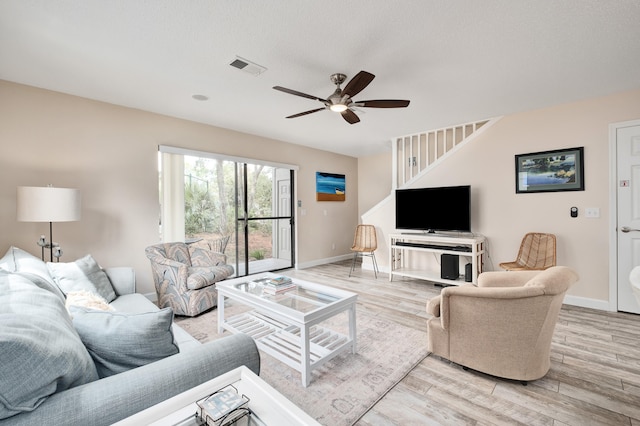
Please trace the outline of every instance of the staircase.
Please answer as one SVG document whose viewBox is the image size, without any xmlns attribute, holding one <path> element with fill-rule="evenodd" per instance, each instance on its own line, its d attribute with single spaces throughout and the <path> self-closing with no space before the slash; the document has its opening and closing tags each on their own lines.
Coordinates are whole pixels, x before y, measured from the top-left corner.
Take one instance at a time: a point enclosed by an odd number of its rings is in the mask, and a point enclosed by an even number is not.
<svg viewBox="0 0 640 426">
<path fill-rule="evenodd" d="M 385 198 L 362 215 L 360 222 L 376 226 L 378 238 L 378 251 L 376 257 L 379 269 L 384 272 L 389 272 L 389 259 L 388 234 L 395 232 L 395 189 L 408 187 L 454 154 L 466 144 L 472 141 L 498 121 L 500 117 L 465 124 L 394 138 L 393 142 L 393 184 L 391 193 Z M 372 270 L 373 266 L 367 259 L 363 259 L 363 268 Z"/>
<path fill-rule="evenodd" d="M 443 160 L 450 156 L 463 145 L 469 142 L 500 119 L 493 118 L 480 121 L 458 125 L 453 127 L 439 129 L 395 138 L 393 146 L 393 161 L 394 165 L 393 180 L 393 189 L 406 187 L 433 168 L 442 163 Z"/>
</svg>

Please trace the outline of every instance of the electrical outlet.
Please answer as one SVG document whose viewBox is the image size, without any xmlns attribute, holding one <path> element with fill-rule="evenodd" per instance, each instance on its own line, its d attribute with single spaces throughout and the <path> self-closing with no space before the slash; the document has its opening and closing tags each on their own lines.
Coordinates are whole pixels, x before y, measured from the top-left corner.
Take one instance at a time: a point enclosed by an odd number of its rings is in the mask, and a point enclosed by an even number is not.
<svg viewBox="0 0 640 426">
<path fill-rule="evenodd" d="M 599 218 L 600 216 L 600 209 L 595 207 L 590 207 L 592 208 L 586 208 L 585 211 L 585 217 L 588 218 Z"/>
</svg>

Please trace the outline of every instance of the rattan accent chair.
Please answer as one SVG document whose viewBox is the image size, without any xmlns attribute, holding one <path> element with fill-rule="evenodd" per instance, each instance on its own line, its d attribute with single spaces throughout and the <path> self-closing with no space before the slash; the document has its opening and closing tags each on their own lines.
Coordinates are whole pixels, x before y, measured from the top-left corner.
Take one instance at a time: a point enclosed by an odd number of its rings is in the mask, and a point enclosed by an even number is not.
<svg viewBox="0 0 640 426">
<path fill-rule="evenodd" d="M 355 233 L 354 240 L 351 250 L 354 254 L 353 260 L 349 275 L 350 278 L 355 268 L 356 261 L 358 257 L 367 256 L 371 257 L 372 259 L 374 270 L 374 275 L 377 279 L 377 273 L 379 272 L 375 256 L 375 251 L 377 248 L 377 238 L 375 226 L 360 224 L 362 225 L 357 225 Z"/>
<path fill-rule="evenodd" d="M 516 260 L 509 262 L 504 262 L 499 264 L 500 268 L 510 271 L 535 270 L 544 270 L 556 265 L 556 237 L 554 234 L 542 233 L 526 233 L 522 240 Z"/>
</svg>

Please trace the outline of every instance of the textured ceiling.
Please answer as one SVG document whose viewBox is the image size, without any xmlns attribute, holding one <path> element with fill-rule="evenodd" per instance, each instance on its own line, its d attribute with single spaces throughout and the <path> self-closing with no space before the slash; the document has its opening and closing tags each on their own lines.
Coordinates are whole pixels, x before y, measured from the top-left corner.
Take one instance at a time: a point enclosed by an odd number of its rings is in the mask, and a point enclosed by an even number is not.
<svg viewBox="0 0 640 426">
<path fill-rule="evenodd" d="M 0 79 L 26 84 L 358 157 L 390 150 L 390 138 L 450 125 L 640 88 L 640 3 L 636 0 L 460 0 L 422 1 L 354 0 L 350 1 L 264 0 L 0 0 Z M 339 71 L 352 77 L 362 69 L 377 76 L 355 99 L 411 99 L 408 109 L 363 109 L 358 112 L 362 122 L 350 126 L 336 113 L 325 111 L 290 120 L 286 116 L 323 106 L 319 102 L 274 91 L 271 86 L 279 85 L 326 99 L 335 89 L 328 76 Z M 257 77 L 229 66 L 237 55 L 268 68 Z M 195 101 L 193 94 L 207 95 L 209 101 Z"/>
</svg>

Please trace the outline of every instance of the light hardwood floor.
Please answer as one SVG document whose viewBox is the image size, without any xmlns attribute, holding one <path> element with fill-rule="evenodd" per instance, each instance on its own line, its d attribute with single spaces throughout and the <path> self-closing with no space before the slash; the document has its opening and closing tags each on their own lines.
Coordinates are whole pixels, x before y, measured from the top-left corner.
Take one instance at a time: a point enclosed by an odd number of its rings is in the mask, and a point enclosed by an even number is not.
<svg viewBox="0 0 640 426">
<path fill-rule="evenodd" d="M 429 356 L 415 368 L 356 423 L 361 426 L 376 425 L 542 425 L 640 425 L 640 315 L 607 312 L 564 305 L 556 328 L 551 350 L 552 365 L 548 375 L 525 386 L 517 382 L 499 379 L 476 372 L 464 370 L 459 366 L 435 356 Z M 389 283 L 387 274 L 381 274 L 375 279 L 372 271 L 357 269 L 352 277 L 348 277 L 350 262 L 340 262 L 297 271 L 289 270 L 286 274 L 359 293 L 358 309 L 368 310 L 405 325 L 425 330 L 428 316 L 425 310 L 426 301 L 439 293 L 441 289 L 425 281 L 395 279 Z"/>
</svg>

